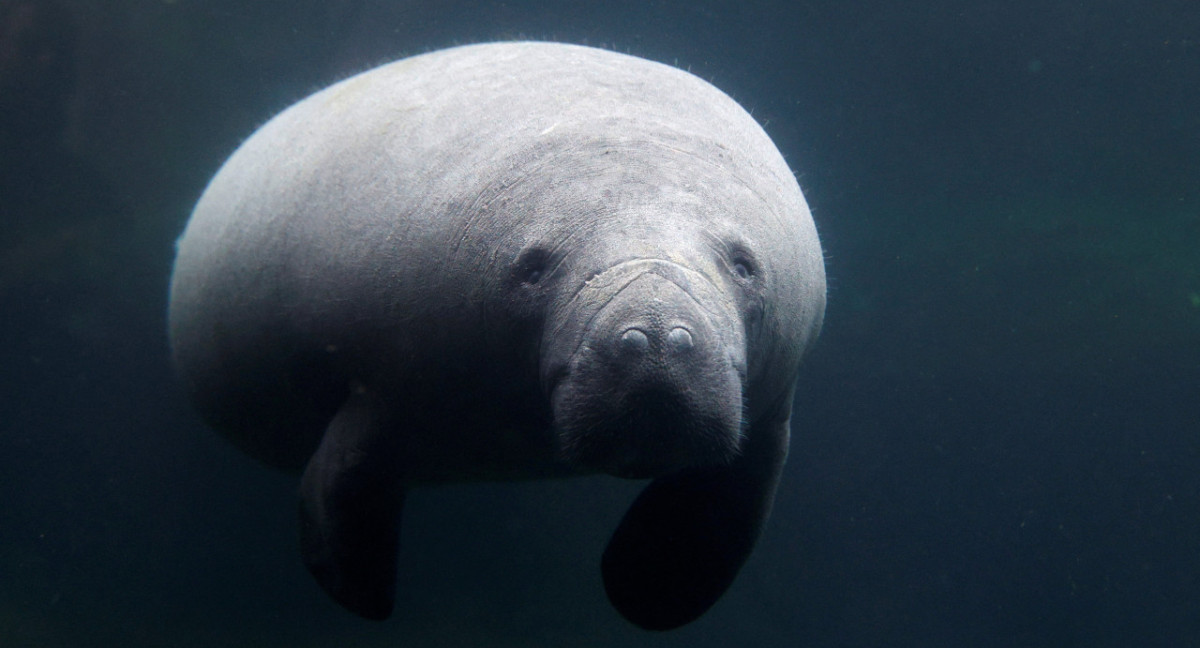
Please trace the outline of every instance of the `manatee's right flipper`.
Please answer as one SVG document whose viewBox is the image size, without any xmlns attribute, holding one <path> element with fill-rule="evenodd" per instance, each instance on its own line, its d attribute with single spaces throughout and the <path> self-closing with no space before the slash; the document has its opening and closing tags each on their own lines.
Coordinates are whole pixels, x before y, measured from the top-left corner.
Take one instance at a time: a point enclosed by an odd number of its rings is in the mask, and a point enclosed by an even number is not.
<svg viewBox="0 0 1200 648">
<path fill-rule="evenodd" d="M 710 608 L 730 586 L 752 549 L 770 512 L 787 451 L 789 433 L 790 393 L 780 420 L 750 428 L 740 456 L 728 465 L 690 470 L 658 478 L 646 487 L 625 515 L 603 554 L 601 566 L 605 588 L 611 603 L 629 621 L 647 630 L 670 630 L 691 622 Z"/>
<path fill-rule="evenodd" d="M 394 600 L 401 513 L 404 495 L 396 432 L 387 419 L 386 408 L 368 392 L 359 390 L 350 395 L 329 425 L 318 448 L 304 471 L 300 488 L 300 522 L 302 555 L 307 568 L 330 596 L 345 608 L 368 619 L 383 620 L 391 614 Z"/>
</svg>

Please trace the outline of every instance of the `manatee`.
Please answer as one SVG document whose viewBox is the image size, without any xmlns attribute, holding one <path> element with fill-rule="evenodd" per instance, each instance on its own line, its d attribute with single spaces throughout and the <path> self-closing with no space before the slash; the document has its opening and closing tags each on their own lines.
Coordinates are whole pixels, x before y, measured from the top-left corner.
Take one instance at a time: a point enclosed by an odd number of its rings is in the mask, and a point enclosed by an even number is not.
<svg viewBox="0 0 1200 648">
<path fill-rule="evenodd" d="M 458 47 L 414 56 L 353 76 L 303 99 L 266 123 L 236 150 L 205 188 L 179 241 L 170 290 L 169 333 L 177 374 L 202 418 L 246 454 L 299 475 L 302 560 L 334 601 L 368 619 L 383 619 L 393 611 L 402 504 L 409 488 L 448 481 L 548 478 L 600 473 L 650 481 L 620 522 L 600 560 L 609 601 L 630 623 L 661 631 L 689 623 L 707 611 L 731 584 L 765 525 L 784 464 L 799 363 L 819 332 L 825 305 L 824 261 L 810 212 L 789 166 L 760 126 L 735 101 L 703 80 L 673 67 L 601 49 L 553 43 L 509 42 Z"/>
</svg>

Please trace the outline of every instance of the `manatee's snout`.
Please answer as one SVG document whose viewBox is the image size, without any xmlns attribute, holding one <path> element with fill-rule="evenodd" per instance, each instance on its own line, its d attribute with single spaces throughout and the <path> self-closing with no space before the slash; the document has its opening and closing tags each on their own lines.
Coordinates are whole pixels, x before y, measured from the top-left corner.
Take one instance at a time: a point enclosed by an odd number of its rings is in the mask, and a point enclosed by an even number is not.
<svg viewBox="0 0 1200 648">
<path fill-rule="evenodd" d="M 580 339 L 551 395 L 564 458 L 575 464 L 621 476 L 648 477 L 692 466 L 725 463 L 737 453 L 742 423 L 741 327 L 731 318 L 723 315 L 724 301 L 710 283 L 675 265 L 666 263 L 651 266 L 608 287 L 612 294 L 586 301 L 603 303 L 585 325 Z"/>
<path fill-rule="evenodd" d="M 716 336 L 695 300 L 674 283 L 657 275 L 647 274 L 636 279 L 623 289 L 602 309 L 583 342 L 594 348 L 601 362 L 611 363 L 616 378 L 628 384 L 663 382 L 670 384 L 686 378 L 692 364 L 702 362 Z"/>
</svg>

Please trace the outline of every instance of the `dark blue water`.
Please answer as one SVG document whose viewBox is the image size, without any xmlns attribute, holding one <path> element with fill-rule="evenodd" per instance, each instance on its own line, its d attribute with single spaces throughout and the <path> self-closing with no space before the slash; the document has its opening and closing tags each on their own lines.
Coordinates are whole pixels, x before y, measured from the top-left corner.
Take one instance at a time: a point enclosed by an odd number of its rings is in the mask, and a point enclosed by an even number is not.
<svg viewBox="0 0 1200 648">
<path fill-rule="evenodd" d="M 1200 54 L 1200 5 L 1190 1 L 846 2 L 320 2 L 0 0 L 0 646 L 530 646 L 1187 646 L 1200 644 Z M 624 623 L 603 599 L 598 554 L 638 485 L 606 479 L 419 490 L 406 506 L 398 612 L 382 625 L 359 620 L 332 605 L 299 563 L 293 479 L 245 459 L 200 424 L 172 382 L 163 327 L 172 244 L 205 182 L 239 141 L 277 110 L 333 80 L 393 58 L 459 43 L 517 36 L 604 45 L 692 69 L 750 107 L 787 156 L 810 200 L 827 253 L 831 303 L 822 338 L 804 368 L 790 460 L 770 527 L 733 589 L 701 620 L 673 634 L 647 634 Z"/>
</svg>

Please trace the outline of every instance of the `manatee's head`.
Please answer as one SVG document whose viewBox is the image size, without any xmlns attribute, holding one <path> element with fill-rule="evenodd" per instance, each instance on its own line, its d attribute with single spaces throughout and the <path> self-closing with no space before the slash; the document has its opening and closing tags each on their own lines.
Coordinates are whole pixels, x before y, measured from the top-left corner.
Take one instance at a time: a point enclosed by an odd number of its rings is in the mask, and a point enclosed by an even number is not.
<svg viewBox="0 0 1200 648">
<path fill-rule="evenodd" d="M 626 182 L 608 203 L 601 201 L 535 232 L 513 257 L 511 275 L 520 302 L 538 314 L 536 337 L 539 382 L 547 403 L 561 461 L 582 471 L 598 471 L 625 477 L 653 477 L 692 467 L 724 464 L 736 457 L 756 403 L 771 391 L 780 395 L 791 383 L 795 361 L 770 321 L 789 311 L 778 304 L 797 299 L 777 290 L 790 264 L 778 262 L 779 246 L 755 224 L 764 217 L 742 213 L 692 192 L 669 186 L 636 186 Z M 776 354 L 785 370 L 774 370 L 762 358 Z"/>
<path fill-rule="evenodd" d="M 506 269 L 485 274 L 507 277 L 505 289 L 487 293 L 505 295 L 502 310 L 529 324 L 527 336 L 496 335 L 494 345 L 525 338 L 536 351 L 536 370 L 561 461 L 579 471 L 597 471 L 625 477 L 655 477 L 690 468 L 726 464 L 738 456 L 746 430 L 791 393 L 801 355 L 818 330 L 823 313 L 825 284 L 820 248 L 805 201 L 783 161 L 744 174 L 731 151 L 711 145 L 692 154 L 683 149 L 701 145 L 684 140 L 669 143 L 589 141 L 581 148 L 556 147 L 504 183 L 486 201 L 495 209 L 512 209 L 496 248 L 475 253 Z"/>
</svg>

